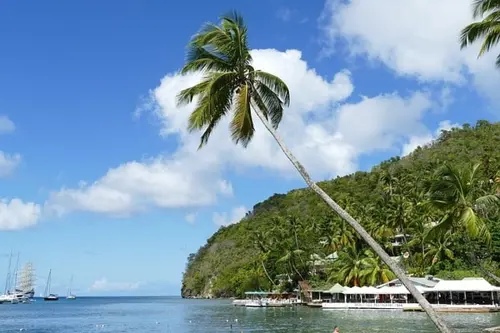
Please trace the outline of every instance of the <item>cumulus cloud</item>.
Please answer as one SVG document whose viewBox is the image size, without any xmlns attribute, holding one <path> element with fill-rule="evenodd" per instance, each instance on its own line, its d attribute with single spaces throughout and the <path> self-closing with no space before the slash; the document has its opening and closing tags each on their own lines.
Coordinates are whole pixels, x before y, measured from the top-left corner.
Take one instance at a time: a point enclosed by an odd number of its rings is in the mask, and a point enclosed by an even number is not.
<svg viewBox="0 0 500 333">
<path fill-rule="evenodd" d="M 494 50 L 483 58 L 477 59 L 478 45 L 460 51 L 458 40 L 461 29 L 472 22 L 471 0 L 384 0 L 376 1 L 354 0 L 345 1 L 339 0 L 328 0 L 322 17 L 325 24 L 324 29 L 331 47 L 339 38 L 347 41 L 351 54 L 365 56 L 370 59 L 379 61 L 399 75 L 415 77 L 422 81 L 435 81 L 459 84 L 466 82 L 467 74 L 472 75 L 475 88 L 496 102 L 500 102 L 498 91 L 500 79 L 500 72 L 494 68 L 494 60 L 499 51 Z"/>
<path fill-rule="evenodd" d="M 232 194 L 232 186 L 225 181 L 217 178 L 204 177 L 203 165 L 188 160 L 186 165 L 184 157 L 176 154 L 171 158 L 159 158 L 141 163 L 136 161 L 127 163 L 110 170 L 100 179 L 91 184 L 82 183 L 80 187 L 71 189 L 64 188 L 56 192 L 52 192 L 46 205 L 48 210 L 61 214 L 71 211 L 88 211 L 116 216 L 127 216 L 137 211 L 145 209 L 151 205 L 166 208 L 205 205 L 213 203 L 218 195 L 228 196 Z M 189 170 L 184 169 L 189 166 Z"/>
<path fill-rule="evenodd" d="M 0 115 L 0 134 L 4 134 L 11 133 L 15 130 L 15 125 L 8 117 L 4 115 Z"/>
<path fill-rule="evenodd" d="M 178 143 L 176 151 L 169 156 L 160 156 L 153 160 L 130 162 L 109 170 L 103 177 L 91 183 L 72 188 L 64 188 L 51 194 L 46 205 L 54 211 L 61 213 L 82 210 L 117 216 L 130 214 L 154 206 L 165 208 L 192 207 L 214 204 L 218 198 L 232 195 L 232 185 L 224 176 L 227 170 L 243 171 L 256 168 L 280 177 L 298 177 L 296 172 L 262 124 L 255 122 L 256 134 L 247 149 L 236 146 L 230 140 L 229 119 L 224 119 L 213 133 L 207 146 L 198 151 L 199 133 L 191 134 L 186 129 L 189 115 L 195 105 L 176 107 L 176 96 L 180 90 L 198 83 L 201 77 L 197 74 L 182 76 L 177 73 L 172 73 L 165 76 L 158 87 L 151 91 L 150 97 L 140 109 L 140 113 L 150 110 L 161 123 L 161 135 Z M 395 93 L 372 97 L 364 97 L 360 102 L 350 104 L 344 102 L 352 93 L 354 88 L 349 71 L 343 70 L 329 77 L 323 77 L 308 65 L 299 50 L 289 50 L 282 52 L 272 49 L 252 50 L 254 66 L 280 76 L 288 84 L 291 94 L 291 105 L 285 112 L 283 121 L 279 128 L 280 135 L 288 146 L 316 179 L 322 179 L 355 171 L 360 154 L 397 145 L 397 149 L 411 136 L 423 132 L 423 126 L 420 122 L 422 115 L 432 107 L 429 96 L 420 92 L 402 96 Z M 227 223 L 235 219 L 228 218 L 218 220 Z"/>
<path fill-rule="evenodd" d="M 0 200 L 0 230 L 18 230 L 33 226 L 38 222 L 41 214 L 41 209 L 40 205 L 30 202 L 24 202 L 19 199 L 15 198 L 10 200 L 4 199 Z"/>
<path fill-rule="evenodd" d="M 342 105 L 339 109 L 337 120 L 337 128 L 345 141 L 354 147 L 361 153 L 368 153 L 377 150 L 390 148 L 409 133 L 417 133 L 425 129 L 424 125 L 421 123 L 421 119 L 425 112 L 429 110 L 433 105 L 428 95 L 418 92 L 406 98 L 401 97 L 397 94 L 389 94 L 377 96 L 373 98 L 363 98 L 358 104 L 348 104 Z"/>
<path fill-rule="evenodd" d="M 212 219 L 215 225 L 220 226 L 225 226 L 237 223 L 245 216 L 248 211 L 248 209 L 244 206 L 239 206 L 234 208 L 233 208 L 231 212 L 229 214 L 225 212 L 223 213 L 219 213 L 215 212 Z"/>
<path fill-rule="evenodd" d="M 17 168 L 21 161 L 21 155 L 16 153 L 17 154 L 11 154 L 5 153 L 2 151 L 0 151 L 0 177 L 5 177 L 10 175 Z"/>
<path fill-rule="evenodd" d="M 110 282 L 107 278 L 103 277 L 93 282 L 91 286 L 87 289 L 90 291 L 99 292 L 111 292 L 130 291 L 138 289 L 140 286 L 145 285 L 141 282 Z"/>
<path fill-rule="evenodd" d="M 446 131 L 456 127 L 460 127 L 460 125 L 455 123 L 453 125 L 449 120 L 445 120 L 440 122 L 438 127 L 434 133 L 428 132 L 422 135 L 414 136 L 410 137 L 409 141 L 403 145 L 402 152 L 402 156 L 406 156 L 412 152 L 418 147 L 423 147 L 431 143 L 438 138 L 442 131 Z"/>
</svg>

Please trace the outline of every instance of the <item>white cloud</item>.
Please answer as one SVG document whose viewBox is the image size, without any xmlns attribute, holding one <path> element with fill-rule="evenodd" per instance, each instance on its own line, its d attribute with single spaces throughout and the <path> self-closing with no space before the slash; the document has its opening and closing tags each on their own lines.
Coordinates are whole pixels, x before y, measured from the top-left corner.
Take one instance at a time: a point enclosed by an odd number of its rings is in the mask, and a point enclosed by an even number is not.
<svg viewBox="0 0 500 333">
<path fill-rule="evenodd" d="M 195 222 L 197 215 L 196 213 L 190 213 L 185 216 L 185 219 L 188 223 L 193 224 Z"/>
<path fill-rule="evenodd" d="M 345 104 L 340 107 L 337 119 L 337 127 L 345 142 L 349 143 L 361 153 L 368 153 L 375 150 L 386 149 L 390 148 L 397 142 L 409 134 L 422 132 L 425 128 L 421 121 L 423 114 L 432 107 L 432 103 L 427 95 L 418 92 L 405 99 L 396 94 L 381 95 L 373 98 L 363 98 L 362 101 L 356 104 Z"/>
<path fill-rule="evenodd" d="M 15 131 L 15 125 L 8 117 L 4 115 L 0 115 L 0 134 L 6 134 Z"/>
<path fill-rule="evenodd" d="M 234 208 L 233 208 L 230 214 L 226 213 L 227 212 L 221 213 L 214 212 L 212 220 L 217 226 L 225 226 L 237 223 L 245 216 L 248 211 L 248 209 L 244 206 L 239 206 Z"/>
<path fill-rule="evenodd" d="M 140 286 L 145 285 L 141 282 L 132 282 L 134 283 L 126 282 L 110 282 L 107 278 L 103 277 L 93 282 L 93 283 L 88 289 L 89 291 L 100 292 L 109 292 L 130 291 L 135 290 L 139 288 Z"/>
<path fill-rule="evenodd" d="M 41 213 L 41 209 L 40 205 L 30 202 L 24 202 L 19 199 L 15 198 L 10 200 L 4 199 L 0 200 L 0 230 L 17 230 L 29 227 L 35 225 L 39 220 Z"/>
<path fill-rule="evenodd" d="M 161 156 L 151 161 L 130 162 L 109 170 L 106 175 L 89 185 L 84 184 L 76 188 L 66 188 L 51 194 L 46 206 L 60 213 L 82 210 L 118 216 L 125 215 L 153 206 L 167 208 L 200 206 L 213 204 L 217 198 L 232 195 L 232 184 L 223 176 L 228 169 L 241 171 L 258 168 L 282 177 L 297 177 L 297 173 L 260 122 L 256 119 L 256 134 L 247 149 L 236 146 L 230 140 L 229 119 L 224 119 L 213 133 L 207 146 L 198 151 L 199 133 L 189 134 L 186 128 L 189 115 L 195 105 L 176 107 L 176 96 L 180 90 L 197 83 L 201 77 L 196 74 L 182 76 L 177 73 L 165 75 L 158 87 L 151 92 L 151 100 L 144 103 L 162 123 L 161 136 L 178 141 L 178 148 L 171 156 Z M 394 93 L 364 99 L 354 104 L 339 104 L 354 91 L 349 71 L 341 71 L 329 78 L 322 77 L 303 60 L 301 52 L 297 50 L 278 51 L 273 49 L 252 50 L 254 66 L 280 76 L 287 84 L 291 93 L 291 105 L 285 112 L 283 121 L 279 128 L 280 135 L 316 180 L 338 175 L 356 171 L 358 155 L 379 149 L 396 148 L 410 136 L 422 133 L 425 129 L 420 122 L 422 115 L 433 105 L 426 94 L 418 92 L 405 97 Z"/>
<path fill-rule="evenodd" d="M 134 161 L 109 170 L 102 178 L 89 185 L 82 183 L 79 188 L 71 189 L 64 188 L 57 192 L 51 193 L 47 204 L 47 210 L 62 214 L 72 211 L 88 211 L 117 216 L 127 216 L 137 211 L 145 209 L 151 205 L 164 208 L 197 206 L 214 203 L 217 195 L 227 196 L 232 194 L 232 186 L 225 181 L 217 178 L 204 177 L 203 165 L 195 163 L 189 159 L 186 163 L 192 163 L 187 171 L 185 158 L 179 154 L 175 154 L 171 159 L 159 158 L 141 163 Z"/>
<path fill-rule="evenodd" d="M 5 153 L 2 151 L 0 151 L 0 177 L 5 177 L 11 174 L 21 162 L 21 155 L 19 154 L 9 154 Z"/>
<path fill-rule="evenodd" d="M 498 91 L 500 79 L 500 71 L 495 69 L 494 59 L 498 53 L 498 49 L 478 60 L 477 55 L 478 45 L 460 51 L 458 39 L 461 29 L 472 22 L 471 0 L 381 0 L 377 1 L 357 0 L 344 1 L 338 0 L 328 0 L 323 15 L 325 30 L 330 42 L 334 44 L 337 38 L 346 39 L 353 54 L 366 56 L 370 59 L 380 61 L 399 75 L 413 76 L 423 81 L 434 81 L 449 82 L 457 84 L 464 83 L 466 78 L 465 73 L 472 74 L 474 84 L 479 91 L 495 101 L 500 102 Z"/>
<path fill-rule="evenodd" d="M 448 120 L 444 120 L 439 123 L 437 130 L 433 133 L 428 132 L 425 134 L 418 136 L 412 136 L 407 143 L 403 145 L 402 156 L 406 156 L 412 152 L 418 147 L 423 147 L 431 143 L 438 138 L 442 131 L 446 131 L 452 128 L 460 127 L 461 126 L 455 123 L 453 124 Z"/>
</svg>

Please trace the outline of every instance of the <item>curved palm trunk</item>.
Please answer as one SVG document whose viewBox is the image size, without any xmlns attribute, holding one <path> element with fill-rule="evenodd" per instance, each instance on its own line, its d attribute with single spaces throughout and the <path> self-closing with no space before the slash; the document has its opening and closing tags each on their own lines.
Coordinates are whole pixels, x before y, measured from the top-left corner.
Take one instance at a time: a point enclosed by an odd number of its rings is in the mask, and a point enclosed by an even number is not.
<svg viewBox="0 0 500 333">
<path fill-rule="evenodd" d="M 342 218 L 349 223 L 364 240 L 394 273 L 417 301 L 422 308 L 433 322 L 440 332 L 445 333 L 451 333 L 453 332 L 437 314 L 426 299 L 420 293 L 411 282 L 403 271 L 398 265 L 384 250 L 354 218 L 343 209 L 325 192 L 313 181 L 308 173 L 302 165 L 285 145 L 281 138 L 263 114 L 257 109 L 253 107 L 253 110 L 276 141 L 284 153 L 300 174 L 310 188 L 318 195 L 322 198 L 325 203 L 329 206 Z"/>
<path fill-rule="evenodd" d="M 265 273 L 265 274 L 271 283 L 273 287 L 274 285 L 275 287 L 275 284 L 273 280 L 270 276 L 266 268 L 265 264 L 263 260 L 261 260 L 261 264 Z"/>
</svg>

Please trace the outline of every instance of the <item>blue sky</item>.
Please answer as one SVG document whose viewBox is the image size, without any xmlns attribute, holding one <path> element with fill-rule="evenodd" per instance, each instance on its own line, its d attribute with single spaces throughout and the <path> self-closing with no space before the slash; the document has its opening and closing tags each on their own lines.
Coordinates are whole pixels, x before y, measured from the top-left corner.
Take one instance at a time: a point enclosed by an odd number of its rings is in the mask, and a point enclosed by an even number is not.
<svg viewBox="0 0 500 333">
<path fill-rule="evenodd" d="M 199 248 L 220 225 L 235 222 L 256 203 L 277 192 L 304 186 L 267 134 L 258 126 L 258 135 L 246 151 L 232 145 L 224 123 L 206 148 L 196 153 L 197 137 L 186 133 L 185 124 L 190 107 L 178 109 L 173 104 L 176 92 L 198 80 L 197 76 L 181 77 L 176 72 L 183 64 L 185 45 L 205 21 L 216 21 L 219 15 L 235 8 L 243 14 L 247 22 L 256 66 L 281 76 L 291 88 L 292 104 L 280 129 L 289 146 L 319 180 L 370 167 L 385 158 L 408 153 L 417 146 L 430 142 L 441 129 L 480 119 L 499 120 L 498 72 L 493 65 L 496 52 L 477 61 L 475 47 L 461 52 L 456 42 L 459 30 L 470 20 L 469 0 L 446 0 L 452 7 L 435 8 L 430 0 L 379 0 L 376 7 L 367 0 L 313 2 L 272 0 L 258 4 L 248 0 L 208 2 L 193 2 L 139 1 L 46 1 L 42 2 L 14 1 L 3 3 L 0 18 L 3 45 L 0 57 L 0 198 L 0 241 L 1 247 L 0 276 L 5 276 L 9 250 L 21 252 L 21 262 L 33 261 L 42 286 L 49 269 L 53 270 L 53 291 L 63 293 L 72 274 L 75 292 L 82 295 L 147 294 L 178 294 L 186 256 Z"/>
</svg>

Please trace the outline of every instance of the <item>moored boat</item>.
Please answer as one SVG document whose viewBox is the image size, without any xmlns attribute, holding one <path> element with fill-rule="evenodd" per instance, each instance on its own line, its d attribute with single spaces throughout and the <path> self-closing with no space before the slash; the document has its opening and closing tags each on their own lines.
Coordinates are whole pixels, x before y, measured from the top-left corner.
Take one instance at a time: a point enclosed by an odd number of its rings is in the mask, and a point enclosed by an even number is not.
<svg viewBox="0 0 500 333">
<path fill-rule="evenodd" d="M 59 300 L 59 299 L 58 295 L 51 293 L 51 289 L 50 291 L 51 285 L 51 270 L 49 270 L 49 274 L 47 280 L 47 282 L 44 294 L 44 301 L 55 301 Z"/>
<path fill-rule="evenodd" d="M 70 281 L 70 285 L 68 291 L 68 293 L 66 299 L 71 300 L 75 300 L 76 298 L 76 294 L 75 296 L 72 292 L 72 288 L 73 276 L 72 276 Z"/>
</svg>

